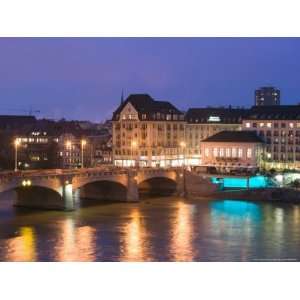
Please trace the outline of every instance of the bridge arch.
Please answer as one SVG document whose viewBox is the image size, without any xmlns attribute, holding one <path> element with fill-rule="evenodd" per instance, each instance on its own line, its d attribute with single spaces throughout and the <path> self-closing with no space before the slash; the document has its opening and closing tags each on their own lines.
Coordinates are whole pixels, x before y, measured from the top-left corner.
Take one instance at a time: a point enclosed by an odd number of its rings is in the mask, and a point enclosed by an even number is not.
<svg viewBox="0 0 300 300">
<path fill-rule="evenodd" d="M 24 178 L 18 178 L 15 180 L 2 180 L 0 187 L 0 193 L 12 191 L 14 192 L 13 199 L 13 203 L 15 206 L 34 207 L 38 208 L 55 209 L 60 209 L 64 208 L 63 193 L 62 186 L 60 180 L 56 179 L 40 180 Z"/>
<path fill-rule="evenodd" d="M 175 195 L 177 191 L 177 181 L 172 178 L 163 176 L 154 176 L 156 177 L 151 177 L 147 178 L 144 180 L 139 182 L 138 187 L 139 197 L 142 198 L 152 197 L 167 196 Z"/>
<path fill-rule="evenodd" d="M 126 201 L 127 197 L 127 180 L 124 180 L 124 178 L 107 178 L 97 177 L 95 178 L 85 178 L 81 180 L 75 179 L 73 183 L 73 189 L 76 195 L 80 198 L 80 202 L 85 204 L 85 205 L 97 203 L 97 201 Z"/>
</svg>

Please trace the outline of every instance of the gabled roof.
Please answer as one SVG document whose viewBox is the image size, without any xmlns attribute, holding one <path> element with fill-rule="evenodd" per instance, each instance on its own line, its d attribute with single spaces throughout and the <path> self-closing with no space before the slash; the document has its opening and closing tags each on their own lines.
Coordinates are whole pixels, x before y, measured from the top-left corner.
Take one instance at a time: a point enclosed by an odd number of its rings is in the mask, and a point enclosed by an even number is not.
<svg viewBox="0 0 300 300">
<path fill-rule="evenodd" d="M 241 108 L 230 108 L 232 107 L 224 108 L 220 108 L 216 107 L 214 108 L 208 107 L 206 108 L 190 108 L 187 112 L 185 118 L 188 123 L 209 123 L 209 124 L 213 123 L 217 124 L 219 123 L 224 124 L 238 124 L 242 123 L 242 119 L 248 114 L 249 110 Z"/>
<path fill-rule="evenodd" d="M 113 114 L 113 120 L 117 120 L 118 119 L 120 114 L 126 105 L 129 103 L 135 108 L 139 115 L 140 120 L 141 118 L 141 114 L 146 114 L 146 120 L 150 120 L 154 119 L 152 115 L 156 113 L 169 114 L 180 114 L 182 115 L 183 113 L 179 111 L 176 107 L 169 102 L 167 101 L 157 101 L 147 94 L 131 94 L 117 109 Z"/>
<path fill-rule="evenodd" d="M 225 142 L 248 143 L 264 143 L 264 141 L 259 137 L 255 131 L 221 131 L 201 141 L 204 142 Z"/>
</svg>

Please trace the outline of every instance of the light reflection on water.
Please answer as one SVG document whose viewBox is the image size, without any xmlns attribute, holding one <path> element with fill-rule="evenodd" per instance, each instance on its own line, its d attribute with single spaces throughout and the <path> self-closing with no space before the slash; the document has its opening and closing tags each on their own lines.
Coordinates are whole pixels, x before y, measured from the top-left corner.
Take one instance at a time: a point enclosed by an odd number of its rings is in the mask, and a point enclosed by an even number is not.
<svg viewBox="0 0 300 300">
<path fill-rule="evenodd" d="M 55 246 L 54 252 L 56 257 L 55 258 L 56 261 L 95 261 L 95 251 L 96 247 L 95 240 L 95 229 L 89 226 L 84 226 L 76 227 L 74 219 L 68 218 L 64 220 L 59 224 L 60 231 L 59 236 L 57 242 L 57 246 Z"/>
<path fill-rule="evenodd" d="M 218 200 L 211 201 L 201 200 L 190 200 L 170 197 L 166 198 L 146 200 L 140 203 L 116 203 L 87 207 L 71 213 L 34 211 L 19 212 L 10 206 L 11 202 L 0 201 L 0 261 L 243 261 L 300 259 L 300 205 L 282 205 L 274 203 L 262 203 L 246 201 Z"/>
<path fill-rule="evenodd" d="M 194 232 L 193 223 L 193 213 L 194 209 L 193 205 L 182 202 L 178 202 L 176 205 L 175 220 L 171 225 L 171 233 L 170 252 L 172 261 L 193 261 L 195 255 L 193 245 L 193 236 Z"/>
<path fill-rule="evenodd" d="M 5 257 L 5 261 L 25 261 L 23 262 L 30 261 L 37 261 L 36 246 L 36 236 L 33 227 L 20 227 L 20 232 L 19 236 L 12 238 L 7 239 L 4 244 L 5 244 L 6 250 Z"/>
<path fill-rule="evenodd" d="M 120 261 L 151 261 L 151 250 L 147 236 L 145 225 L 142 220 L 141 211 L 135 208 L 131 211 L 130 215 L 130 219 L 128 223 L 124 227 L 124 234 L 121 241 L 123 245 L 123 252 L 121 250 Z"/>
</svg>

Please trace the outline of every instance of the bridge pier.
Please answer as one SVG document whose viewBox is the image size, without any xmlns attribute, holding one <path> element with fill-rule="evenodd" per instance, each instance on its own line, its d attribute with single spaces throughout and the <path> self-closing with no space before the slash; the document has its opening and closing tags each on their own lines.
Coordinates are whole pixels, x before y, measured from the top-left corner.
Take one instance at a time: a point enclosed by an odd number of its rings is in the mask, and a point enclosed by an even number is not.
<svg viewBox="0 0 300 300">
<path fill-rule="evenodd" d="M 72 184 L 72 179 L 68 179 L 70 180 L 63 180 L 62 185 L 62 198 L 64 205 L 64 210 L 66 211 L 70 211 L 75 210 L 75 199 Z"/>
<path fill-rule="evenodd" d="M 137 174 L 138 173 L 129 171 L 128 174 L 127 190 L 126 201 L 129 202 L 135 202 L 139 201 L 138 186 L 136 178 Z"/>
<path fill-rule="evenodd" d="M 186 193 L 185 184 L 185 170 L 177 170 L 176 173 L 176 180 L 177 184 L 176 189 L 176 195 L 180 197 L 185 197 Z"/>
</svg>

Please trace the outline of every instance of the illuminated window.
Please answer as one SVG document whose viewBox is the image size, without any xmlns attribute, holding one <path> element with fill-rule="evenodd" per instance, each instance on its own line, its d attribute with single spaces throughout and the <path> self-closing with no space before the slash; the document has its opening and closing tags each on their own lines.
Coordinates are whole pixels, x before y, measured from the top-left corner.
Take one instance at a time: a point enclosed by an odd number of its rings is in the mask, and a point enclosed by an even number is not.
<svg viewBox="0 0 300 300">
<path fill-rule="evenodd" d="M 251 126 L 251 125 L 248 121 L 246 124 L 246 128 L 250 128 Z"/>
<path fill-rule="evenodd" d="M 236 157 L 237 155 L 237 149 L 236 148 L 232 148 L 232 157 Z"/>
<path fill-rule="evenodd" d="M 208 157 L 209 155 L 209 148 L 205 148 L 205 156 Z"/>
<path fill-rule="evenodd" d="M 222 157 L 224 156 L 224 149 L 222 148 L 220 148 L 219 156 Z"/>
<path fill-rule="evenodd" d="M 260 123 L 260 125 L 259 123 L 260 127 L 264 127 L 264 123 Z"/>
<path fill-rule="evenodd" d="M 230 154 L 230 148 L 226 148 L 226 157 L 230 157 L 231 152 Z"/>
<path fill-rule="evenodd" d="M 273 127 L 272 126 L 272 125 L 269 121 L 267 124 L 268 129 L 269 128 Z"/>
<path fill-rule="evenodd" d="M 292 128 L 294 128 L 294 123 L 289 123 L 289 127 Z"/>
<path fill-rule="evenodd" d="M 218 157 L 218 148 L 214 148 L 213 151 L 213 155 L 214 157 Z"/>
<path fill-rule="evenodd" d="M 253 149 L 249 148 L 247 150 L 247 158 L 251 158 L 252 156 L 252 150 Z"/>
<path fill-rule="evenodd" d="M 241 158 L 242 158 L 243 154 L 243 150 L 244 149 L 240 148 L 238 150 L 238 157 Z"/>
</svg>

